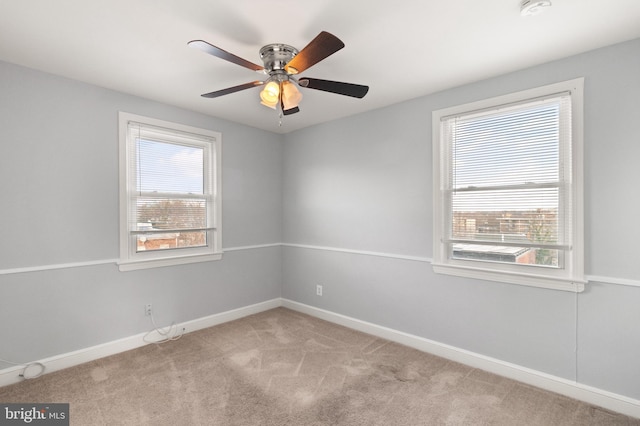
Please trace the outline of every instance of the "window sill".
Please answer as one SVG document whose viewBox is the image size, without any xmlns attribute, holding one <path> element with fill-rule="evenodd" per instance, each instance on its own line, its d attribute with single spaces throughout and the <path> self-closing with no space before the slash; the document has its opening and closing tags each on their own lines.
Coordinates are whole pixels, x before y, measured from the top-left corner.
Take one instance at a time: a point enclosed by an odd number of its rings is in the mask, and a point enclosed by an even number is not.
<svg viewBox="0 0 640 426">
<path fill-rule="evenodd" d="M 573 292 L 578 293 L 584 291 L 584 286 L 587 280 L 557 277 L 498 271 L 475 267 L 443 264 L 439 264 L 433 263 L 433 269 L 435 273 L 443 274 L 476 279 L 492 281 L 557 290 Z"/>
<path fill-rule="evenodd" d="M 178 257 L 162 258 L 142 260 L 133 260 L 121 261 L 118 263 L 119 269 L 122 272 L 144 269 L 172 266 L 195 263 L 222 260 L 222 253 L 217 253 L 213 254 L 190 256 Z"/>
</svg>

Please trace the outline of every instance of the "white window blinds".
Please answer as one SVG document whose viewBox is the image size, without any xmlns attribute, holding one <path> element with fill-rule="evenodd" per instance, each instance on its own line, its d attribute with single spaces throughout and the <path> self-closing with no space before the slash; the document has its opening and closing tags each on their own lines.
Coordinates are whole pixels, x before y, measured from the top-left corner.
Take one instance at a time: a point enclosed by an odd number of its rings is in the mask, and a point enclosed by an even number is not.
<svg viewBox="0 0 640 426">
<path fill-rule="evenodd" d="M 563 266 L 563 251 L 570 248 L 572 239 L 570 218 L 572 208 L 568 190 L 571 184 L 571 100 L 569 92 L 544 98 L 442 118 L 441 127 L 445 160 L 441 169 L 441 179 L 444 201 L 448 205 L 444 238 L 451 258 L 525 264 L 558 268 Z"/>
</svg>

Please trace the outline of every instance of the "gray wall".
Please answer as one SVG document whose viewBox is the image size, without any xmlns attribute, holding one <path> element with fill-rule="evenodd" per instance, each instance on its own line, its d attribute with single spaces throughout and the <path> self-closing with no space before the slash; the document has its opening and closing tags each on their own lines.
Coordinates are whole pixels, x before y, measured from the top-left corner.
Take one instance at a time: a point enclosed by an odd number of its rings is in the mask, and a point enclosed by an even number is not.
<svg viewBox="0 0 640 426">
<path fill-rule="evenodd" d="M 637 187 L 640 180 L 638 128 L 640 113 L 640 39 L 450 90 L 360 115 L 298 131 L 284 137 L 284 243 L 417 257 L 427 261 L 372 256 L 355 253 L 287 246 L 283 250 L 284 273 L 283 294 L 285 298 L 413 334 L 630 397 L 640 399 L 640 287 L 619 285 L 614 282 L 640 283 L 638 211 L 640 204 Z M 431 114 L 433 110 L 579 77 L 585 77 L 585 170 L 586 268 L 593 281 L 579 294 L 433 274 L 428 260 L 432 255 Z M 315 284 L 324 284 L 324 296 L 315 296 Z"/>
<path fill-rule="evenodd" d="M 214 130 L 223 133 L 223 244 L 225 248 L 280 243 L 282 227 L 282 145 L 281 136 L 128 95 L 0 62 L 0 237 L 0 358 L 21 362 L 31 361 L 131 336 L 151 329 L 150 321 L 143 313 L 143 305 L 152 302 L 157 322 L 162 325 L 194 319 L 280 297 L 281 290 L 281 250 L 280 246 L 228 252 L 221 261 L 123 273 L 112 263 L 83 267 L 4 274 L 7 270 L 117 259 L 119 255 L 118 158 L 118 110 Z M 0 369 L 8 366 L 0 361 Z"/>
</svg>

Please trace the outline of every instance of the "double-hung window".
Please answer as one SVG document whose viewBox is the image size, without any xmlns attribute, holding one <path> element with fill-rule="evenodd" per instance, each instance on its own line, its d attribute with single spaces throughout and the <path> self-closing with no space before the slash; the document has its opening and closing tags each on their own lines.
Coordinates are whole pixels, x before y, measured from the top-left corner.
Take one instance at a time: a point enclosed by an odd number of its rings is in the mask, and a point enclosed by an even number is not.
<svg viewBox="0 0 640 426">
<path fill-rule="evenodd" d="M 454 275 L 579 292 L 584 289 L 582 179 L 582 105 L 583 79 L 577 79 L 522 92 L 433 112 L 434 226 L 434 271 Z"/>
<path fill-rule="evenodd" d="M 120 142 L 120 271 L 221 259 L 221 205 L 220 201 L 221 143 L 220 133 L 121 112 L 119 118 Z"/>
</svg>

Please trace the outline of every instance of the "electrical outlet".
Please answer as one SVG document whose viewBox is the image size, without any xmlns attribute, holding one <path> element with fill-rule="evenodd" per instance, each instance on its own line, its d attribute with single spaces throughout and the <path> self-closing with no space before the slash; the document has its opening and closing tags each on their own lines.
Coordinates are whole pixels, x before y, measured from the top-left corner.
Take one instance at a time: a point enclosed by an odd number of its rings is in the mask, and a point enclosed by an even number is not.
<svg viewBox="0 0 640 426">
<path fill-rule="evenodd" d="M 323 286 L 321 285 L 317 285 L 316 288 L 316 293 L 318 296 L 322 296 L 323 294 Z"/>
<path fill-rule="evenodd" d="M 150 303 L 145 305 L 145 316 L 151 316 L 152 312 L 152 303 L 151 305 Z"/>
</svg>

